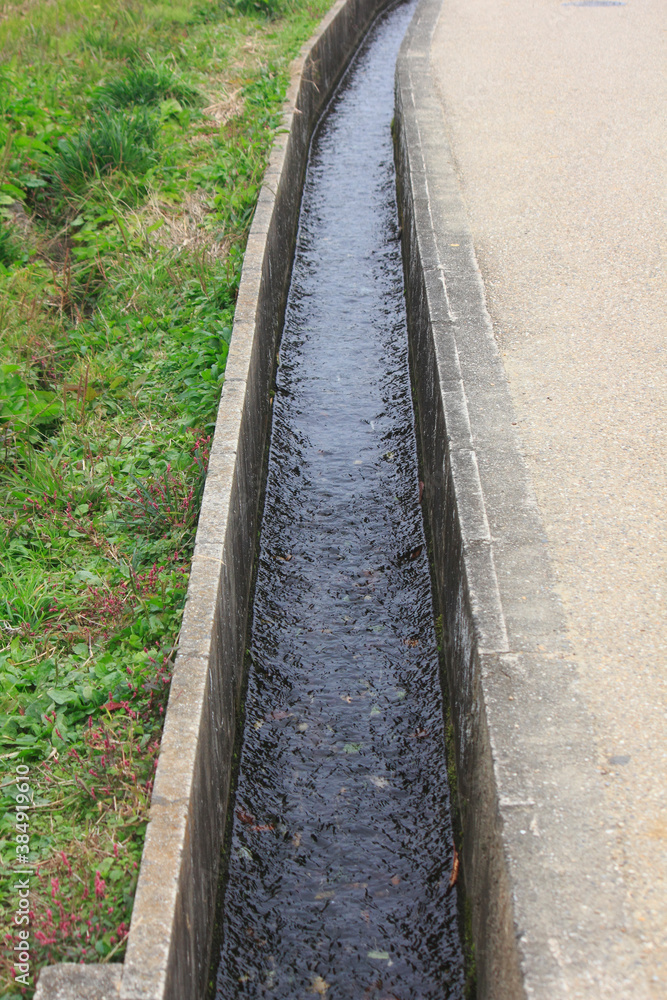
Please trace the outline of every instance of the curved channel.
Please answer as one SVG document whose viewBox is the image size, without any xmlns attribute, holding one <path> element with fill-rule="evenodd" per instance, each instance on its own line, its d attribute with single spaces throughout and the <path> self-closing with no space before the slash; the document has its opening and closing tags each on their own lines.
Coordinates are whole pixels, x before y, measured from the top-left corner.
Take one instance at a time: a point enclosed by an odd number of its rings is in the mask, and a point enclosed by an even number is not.
<svg viewBox="0 0 667 1000">
<path fill-rule="evenodd" d="M 223 906 L 216 998 L 290 998 L 320 996 L 333 1000 L 441 1000 L 463 996 L 463 965 L 456 892 L 451 886 L 454 861 L 442 702 L 430 578 L 421 509 L 391 135 L 394 66 L 400 43 L 415 6 L 413 2 L 395 7 L 374 24 L 319 125 L 312 144 L 279 362 L 254 607 L 244 731 Z"/>
</svg>

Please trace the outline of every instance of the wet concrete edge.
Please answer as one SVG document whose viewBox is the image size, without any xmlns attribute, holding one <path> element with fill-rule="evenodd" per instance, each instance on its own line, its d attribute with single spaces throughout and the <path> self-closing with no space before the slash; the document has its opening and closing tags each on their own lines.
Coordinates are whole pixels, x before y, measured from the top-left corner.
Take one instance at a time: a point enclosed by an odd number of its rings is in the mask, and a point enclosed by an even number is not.
<svg viewBox="0 0 667 1000">
<path fill-rule="evenodd" d="M 497 347 L 440 104 L 431 74 L 429 49 L 443 0 L 422 0 L 402 46 L 396 73 L 395 136 L 411 353 L 425 481 L 424 508 L 430 524 L 439 603 L 445 628 L 447 679 L 456 737 L 465 883 L 471 911 L 479 1000 L 550 1000 L 630 996 L 637 960 L 627 946 L 618 871 L 603 827 L 602 788 L 590 719 L 577 688 L 577 669 L 568 646 L 562 609 L 554 588 L 544 529 L 513 428 L 515 419 L 503 364 Z"/>
<path fill-rule="evenodd" d="M 316 122 L 364 32 L 388 0 L 338 0 L 293 64 L 281 132 L 276 137 L 261 190 L 245 254 L 231 344 L 207 476 L 178 651 L 173 676 L 125 960 L 113 966 L 60 964 L 42 970 L 34 1000 L 194 1000 L 204 995 L 208 975 L 224 819 L 227 810 L 237 718 L 242 687 L 244 650 L 266 443 L 270 420 L 270 392 L 289 281 L 310 139 Z"/>
</svg>

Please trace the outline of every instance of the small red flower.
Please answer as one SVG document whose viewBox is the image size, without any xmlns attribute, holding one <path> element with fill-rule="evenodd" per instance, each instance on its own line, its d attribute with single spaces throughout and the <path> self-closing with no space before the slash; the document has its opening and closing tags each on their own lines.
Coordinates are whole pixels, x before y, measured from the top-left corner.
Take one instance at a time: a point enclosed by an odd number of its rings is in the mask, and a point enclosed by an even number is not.
<svg viewBox="0 0 667 1000">
<path fill-rule="evenodd" d="M 106 891 L 106 885 L 105 881 L 101 878 L 99 870 L 95 873 L 95 894 L 98 899 L 104 898 Z"/>
</svg>

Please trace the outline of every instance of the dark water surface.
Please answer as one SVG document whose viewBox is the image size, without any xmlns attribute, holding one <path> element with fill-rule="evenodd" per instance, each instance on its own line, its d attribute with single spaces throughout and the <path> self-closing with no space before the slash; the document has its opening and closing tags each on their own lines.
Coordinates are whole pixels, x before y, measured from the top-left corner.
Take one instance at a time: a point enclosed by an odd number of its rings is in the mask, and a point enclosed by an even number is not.
<svg viewBox="0 0 667 1000">
<path fill-rule="evenodd" d="M 462 997 L 463 969 L 454 891 L 449 888 L 453 857 L 441 695 L 429 573 L 420 504 L 390 129 L 395 57 L 415 4 L 396 7 L 375 25 L 322 122 L 312 148 L 279 366 L 254 612 L 244 738 L 224 907 L 217 998 L 327 998 L 331 1000 L 441 1000 Z"/>
</svg>

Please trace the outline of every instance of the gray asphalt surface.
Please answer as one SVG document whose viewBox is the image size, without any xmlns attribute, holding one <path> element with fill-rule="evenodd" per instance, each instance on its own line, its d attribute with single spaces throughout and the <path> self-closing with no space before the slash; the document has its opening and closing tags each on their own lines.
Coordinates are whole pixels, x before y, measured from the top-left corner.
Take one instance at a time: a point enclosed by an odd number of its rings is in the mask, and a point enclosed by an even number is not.
<svg viewBox="0 0 667 1000">
<path fill-rule="evenodd" d="M 667 617 L 665 613 L 667 566 L 665 428 L 667 424 L 665 226 L 667 67 L 667 4 L 662 0 L 630 0 L 624 5 L 594 6 L 550 0 L 445 0 L 431 50 L 434 81 L 441 98 L 496 335 L 508 374 L 522 446 L 542 514 L 580 674 L 581 691 L 595 723 L 600 779 L 606 794 L 605 830 L 623 881 L 628 933 L 638 944 L 653 997 L 667 997 Z"/>
</svg>

